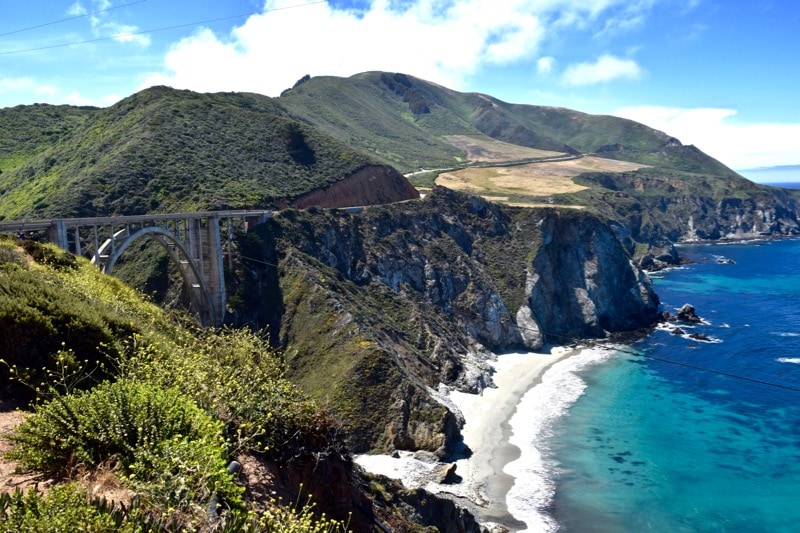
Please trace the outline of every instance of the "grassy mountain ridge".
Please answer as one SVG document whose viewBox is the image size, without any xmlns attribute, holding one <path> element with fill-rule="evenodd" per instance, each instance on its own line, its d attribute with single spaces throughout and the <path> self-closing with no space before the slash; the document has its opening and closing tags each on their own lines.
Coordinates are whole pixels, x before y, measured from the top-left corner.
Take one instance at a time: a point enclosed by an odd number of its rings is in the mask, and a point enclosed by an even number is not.
<svg viewBox="0 0 800 533">
<path fill-rule="evenodd" d="M 87 216 L 268 206 L 280 199 L 292 198 L 342 179 L 374 161 L 309 127 L 286 118 L 273 100 L 259 95 L 233 94 L 208 95 L 157 87 L 138 93 L 94 114 L 25 163 L 0 176 L 0 214 L 6 218 L 29 216 Z"/>
<path fill-rule="evenodd" d="M 609 157 L 647 164 L 693 171 L 733 173 L 723 165 L 693 147 L 685 146 L 665 133 L 633 121 L 612 116 L 592 115 L 564 108 L 506 103 L 489 95 L 458 92 L 406 74 L 378 72 L 367 72 L 347 78 L 315 77 L 284 93 L 279 100 L 292 116 L 324 129 L 328 133 L 373 154 L 403 171 L 417 170 L 421 167 L 450 166 L 464 163 L 464 155 L 437 144 L 447 135 L 483 135 L 498 140 L 531 148 L 575 154 L 600 152 Z M 387 122 L 386 110 L 394 111 Z"/>
<path fill-rule="evenodd" d="M 304 79 L 277 99 L 250 93 L 201 94 L 158 86 L 142 91 L 105 109 L 39 105 L 0 109 L 0 216 L 4 218 L 97 215 L 274 206 L 346 178 L 368 164 L 387 164 L 405 172 L 426 168 L 460 167 L 469 163 L 466 151 L 449 140 L 454 136 L 500 141 L 518 146 L 568 154 L 599 153 L 606 157 L 684 171 L 735 176 L 728 168 L 691 146 L 684 146 L 666 134 L 633 121 L 552 107 L 510 104 L 484 94 L 458 92 L 404 73 L 367 72 L 344 78 L 325 76 Z"/>
<path fill-rule="evenodd" d="M 380 77 L 365 75 L 345 79 L 334 77 L 316 77 L 284 93 L 279 100 L 290 116 L 308 123 L 352 146 L 356 146 L 401 170 L 417 169 L 423 166 L 448 166 L 457 161 L 464 162 L 462 151 L 448 144 L 418 124 L 417 119 L 402 98 L 380 83 Z M 448 123 L 448 128 L 436 127 L 432 128 L 442 135 L 446 132 L 467 134 L 478 132 L 467 123 Z M 424 123 L 432 123 L 441 113 L 436 113 L 433 117 L 425 117 Z"/>
</svg>

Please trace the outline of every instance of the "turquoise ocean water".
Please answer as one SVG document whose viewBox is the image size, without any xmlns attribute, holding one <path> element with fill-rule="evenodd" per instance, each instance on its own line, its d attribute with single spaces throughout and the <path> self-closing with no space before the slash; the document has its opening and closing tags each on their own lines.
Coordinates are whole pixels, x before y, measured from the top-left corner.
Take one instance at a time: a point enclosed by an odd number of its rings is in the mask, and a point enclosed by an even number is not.
<svg viewBox="0 0 800 533">
<path fill-rule="evenodd" d="M 800 532 L 800 239 L 762 243 L 685 246 L 680 251 L 697 263 L 663 273 L 654 280 L 665 309 L 672 311 L 689 302 L 706 322 L 685 332 L 707 335 L 709 342 L 701 342 L 660 330 L 622 352 L 554 367 L 549 378 L 551 386 L 562 392 L 559 410 L 562 416 L 531 437 L 541 456 L 534 484 L 540 494 L 532 503 L 510 493 L 509 509 L 519 509 L 513 500 L 535 506 L 548 530 L 588 532 Z M 518 487 L 526 487 L 524 471 L 518 476 Z"/>
</svg>

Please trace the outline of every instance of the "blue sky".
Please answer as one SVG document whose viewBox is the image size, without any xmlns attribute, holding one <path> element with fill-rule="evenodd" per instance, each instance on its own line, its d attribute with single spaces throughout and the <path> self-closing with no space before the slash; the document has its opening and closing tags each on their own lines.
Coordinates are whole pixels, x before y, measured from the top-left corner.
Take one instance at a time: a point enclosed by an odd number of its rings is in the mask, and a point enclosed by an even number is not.
<svg viewBox="0 0 800 533">
<path fill-rule="evenodd" d="M 250 91 L 275 96 L 305 74 L 346 76 L 369 70 L 401 71 L 459 90 L 483 92 L 509 102 L 565 107 L 591 113 L 612 114 L 637 120 L 697 146 L 736 170 L 800 164 L 800 69 L 797 65 L 800 54 L 800 5 L 793 0 L 334 0 L 231 0 L 210 2 L 177 0 L 30 0 L 26 2 L 4 2 L 0 24 L 0 107 L 39 102 L 107 106 L 153 83 L 201 91 Z"/>
</svg>

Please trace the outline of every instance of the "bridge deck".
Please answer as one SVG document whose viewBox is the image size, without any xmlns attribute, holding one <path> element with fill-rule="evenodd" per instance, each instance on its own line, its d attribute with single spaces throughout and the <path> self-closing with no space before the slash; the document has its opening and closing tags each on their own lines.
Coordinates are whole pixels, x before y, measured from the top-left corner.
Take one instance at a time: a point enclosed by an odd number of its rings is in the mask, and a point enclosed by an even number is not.
<svg viewBox="0 0 800 533">
<path fill-rule="evenodd" d="M 63 222 L 66 228 L 73 228 L 82 226 L 103 225 L 116 224 L 114 225 L 134 224 L 146 222 L 218 218 L 242 218 L 268 216 L 272 214 L 273 210 L 229 210 L 225 211 L 205 211 L 201 212 L 137 215 L 102 217 L 70 218 L 28 219 L 5 221 L 0 221 L 0 232 L 9 232 L 22 229 L 29 230 L 46 230 L 58 222 Z"/>
</svg>

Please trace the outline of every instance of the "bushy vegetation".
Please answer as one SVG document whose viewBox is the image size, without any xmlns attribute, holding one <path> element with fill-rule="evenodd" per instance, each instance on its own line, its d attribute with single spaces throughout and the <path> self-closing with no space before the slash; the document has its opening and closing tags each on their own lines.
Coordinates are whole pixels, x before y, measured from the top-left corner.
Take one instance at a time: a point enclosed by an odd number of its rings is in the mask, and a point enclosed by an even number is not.
<svg viewBox="0 0 800 533">
<path fill-rule="evenodd" d="M 261 508 L 246 507 L 242 488 L 227 463 L 242 452 L 286 463 L 332 452 L 343 453 L 334 420 L 283 378 L 283 359 L 254 333 L 243 330 L 202 331 L 191 325 L 189 319 L 163 312 L 117 280 L 103 275 L 83 258 L 48 260 L 56 251 L 45 245 L 38 260 L 8 239 L 0 244 L 0 321 L 6 392 L 29 391 L 35 408 L 9 438 L 15 447 L 7 454 L 24 469 L 39 472 L 58 480 L 70 480 L 97 469 L 107 470 L 136 496 L 129 508 L 114 508 L 88 499 L 85 490 L 75 485 L 57 485 L 45 495 L 20 493 L 0 498 L 0 522 L 5 530 L 44 531 L 84 530 L 89 531 L 188 531 L 212 526 L 219 531 L 271 531 L 330 532 L 344 530 L 342 523 L 319 517 L 308 504 L 288 508 L 275 501 Z"/>
<path fill-rule="evenodd" d="M 10 438 L 16 447 L 7 455 L 26 468 L 62 477 L 77 465 L 87 468 L 96 468 L 105 463 L 113 463 L 122 482 L 142 495 L 149 505 L 156 507 L 165 506 L 190 517 L 202 515 L 212 495 L 218 495 L 233 507 L 241 507 L 241 488 L 235 485 L 227 470 L 225 441 L 223 437 L 223 424 L 201 409 L 178 389 L 161 389 L 149 383 L 125 380 L 104 383 L 91 390 L 56 396 L 51 400 L 38 406 L 36 412 L 27 417 Z"/>
<path fill-rule="evenodd" d="M 83 260 L 53 246 L 27 241 L 18 246 L 8 239 L 1 243 L 3 259 L 0 266 L 0 397 L 31 400 L 38 393 L 47 392 L 51 386 L 89 387 L 107 377 L 126 348 L 126 342 L 135 332 L 154 331 L 153 324 L 159 322 L 161 331 L 167 331 L 168 322 L 157 307 L 145 301 L 133 290 L 114 278 L 102 274 Z"/>
<path fill-rule="evenodd" d="M 49 146 L 72 131 L 98 110 L 97 108 L 62 105 L 35 104 L 28 106 L 18 106 L 11 108 L 0 109 L 0 174 L 11 170 L 27 161 L 45 147 Z"/>
<path fill-rule="evenodd" d="M 149 511 L 136 500 L 127 506 L 103 500 L 94 501 L 89 497 L 85 488 L 78 483 L 72 482 L 52 487 L 45 496 L 32 488 L 26 493 L 18 489 L 13 493 L 0 494 L 0 525 L 5 531 L 45 533 L 58 533 L 78 531 L 90 533 L 140 533 L 174 531 L 188 531 L 185 525 L 176 521 L 174 517 Z M 347 522 L 337 521 L 324 516 L 318 517 L 313 513 L 314 505 L 310 502 L 303 505 L 288 506 L 274 501 L 270 506 L 258 512 L 246 512 L 232 511 L 209 526 L 206 530 L 224 533 L 346 533 Z"/>
<path fill-rule="evenodd" d="M 124 372 L 130 379 L 144 381 L 166 387 L 173 386 L 183 391 L 199 405 L 226 422 L 229 443 L 237 453 L 244 451 L 266 454 L 277 459 L 288 460 L 305 454 L 335 451 L 337 444 L 337 426 L 329 415 L 301 393 L 284 377 L 283 362 L 267 344 L 253 333 L 246 330 L 222 330 L 185 333 L 178 343 L 151 345 L 140 349 L 126 365 Z"/>
<path fill-rule="evenodd" d="M 47 497 L 43 497 L 33 489 L 24 494 L 20 489 L 12 494 L 0 494 L 0 523 L 5 531 L 30 532 L 44 532 L 79 531 L 97 533 L 125 533 L 137 531 L 147 531 L 143 524 L 134 519 L 125 520 L 125 513 L 106 505 L 94 505 L 88 501 L 86 490 L 77 483 L 71 483 L 52 488 Z"/>
<path fill-rule="evenodd" d="M 242 94 L 202 94 L 156 87 L 135 94 L 108 108 L 95 111 L 81 123 L 52 138 L 50 144 L 36 144 L 26 161 L 17 162 L 0 175 L 0 211 L 4 218 L 63 216 L 90 216 L 158 212 L 267 207 L 343 179 L 374 160 L 346 146 L 313 128 L 294 121 L 270 97 Z M 9 132 L 14 130 L 14 116 L 9 118 Z"/>
</svg>

